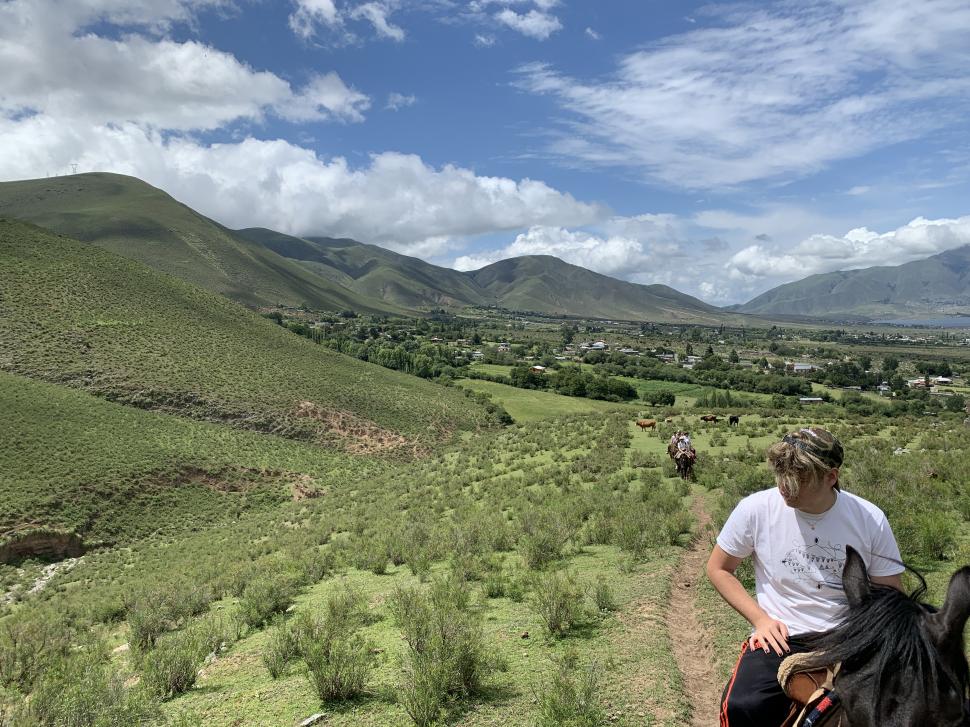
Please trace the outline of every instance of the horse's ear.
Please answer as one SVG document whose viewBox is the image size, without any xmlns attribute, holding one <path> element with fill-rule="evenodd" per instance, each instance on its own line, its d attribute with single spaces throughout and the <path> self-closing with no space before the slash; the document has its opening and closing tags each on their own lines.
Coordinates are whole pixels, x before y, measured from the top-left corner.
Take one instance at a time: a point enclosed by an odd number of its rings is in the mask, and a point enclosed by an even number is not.
<svg viewBox="0 0 970 727">
<path fill-rule="evenodd" d="M 868 573 L 863 558 L 854 548 L 846 545 L 846 558 L 842 576 L 843 585 L 850 608 L 855 608 L 867 602 L 871 595 L 871 588 Z"/>
<path fill-rule="evenodd" d="M 970 566 L 965 566 L 955 573 L 950 580 L 945 601 L 941 609 L 930 617 L 933 628 L 934 634 L 941 645 L 950 644 L 963 644 L 962 634 L 970 613 Z"/>
</svg>

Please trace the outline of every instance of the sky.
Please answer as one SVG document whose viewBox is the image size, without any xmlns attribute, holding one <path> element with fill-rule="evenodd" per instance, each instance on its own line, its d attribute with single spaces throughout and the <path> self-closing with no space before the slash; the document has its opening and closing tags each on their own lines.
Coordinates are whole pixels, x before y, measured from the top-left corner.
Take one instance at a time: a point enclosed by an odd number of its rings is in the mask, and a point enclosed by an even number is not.
<svg viewBox="0 0 970 727">
<path fill-rule="evenodd" d="M 835 270 L 900 264 L 970 243 L 970 3 L 961 0 L 819 0 L 699 3 L 677 0 L 0 0 L 0 181 L 104 170 L 137 176 L 230 228 L 266 227 L 291 234 L 349 237 L 465 271 L 514 255 L 547 254 L 634 283 L 664 283 L 717 305 L 743 302 L 781 283 Z"/>
</svg>

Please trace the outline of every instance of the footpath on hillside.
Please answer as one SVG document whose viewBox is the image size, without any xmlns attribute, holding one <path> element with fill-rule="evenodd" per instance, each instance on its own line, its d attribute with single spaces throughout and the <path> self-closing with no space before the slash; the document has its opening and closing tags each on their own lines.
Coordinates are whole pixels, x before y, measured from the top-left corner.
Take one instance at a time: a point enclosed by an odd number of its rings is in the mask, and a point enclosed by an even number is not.
<svg viewBox="0 0 970 727">
<path fill-rule="evenodd" d="M 676 662 L 684 680 L 684 692 L 692 706 L 690 727 L 710 727 L 718 723 L 718 707 L 721 694 L 721 687 L 715 666 L 714 639 L 702 620 L 697 601 L 699 584 L 705 576 L 704 569 L 710 552 L 713 523 L 702 496 L 695 494 L 691 509 L 698 523 L 691 544 L 685 551 L 673 573 L 666 622 Z"/>
</svg>

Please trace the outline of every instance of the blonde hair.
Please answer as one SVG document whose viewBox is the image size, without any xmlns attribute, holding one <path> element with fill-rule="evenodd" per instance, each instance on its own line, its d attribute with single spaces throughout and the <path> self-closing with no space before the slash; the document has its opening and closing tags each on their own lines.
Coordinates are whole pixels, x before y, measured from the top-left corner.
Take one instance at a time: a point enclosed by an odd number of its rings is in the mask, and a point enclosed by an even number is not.
<svg viewBox="0 0 970 727">
<path fill-rule="evenodd" d="M 797 496 L 803 483 L 821 480 L 831 469 L 841 467 L 844 456 L 842 445 L 835 436 L 823 428 L 804 428 L 786 435 L 781 441 L 771 446 L 767 451 L 767 462 L 772 467 L 777 481 L 784 491 L 793 497 Z M 839 488 L 838 481 L 834 487 Z"/>
</svg>

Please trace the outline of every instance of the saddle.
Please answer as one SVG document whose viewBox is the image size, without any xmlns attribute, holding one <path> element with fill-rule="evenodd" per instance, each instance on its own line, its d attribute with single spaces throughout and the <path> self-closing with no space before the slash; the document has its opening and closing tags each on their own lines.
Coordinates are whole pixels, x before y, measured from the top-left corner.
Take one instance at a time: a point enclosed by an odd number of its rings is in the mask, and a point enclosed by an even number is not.
<svg viewBox="0 0 970 727">
<path fill-rule="evenodd" d="M 837 664 L 823 668 L 815 668 L 803 666 L 811 654 L 802 653 L 791 655 L 782 661 L 777 675 L 778 681 L 785 693 L 794 703 L 791 711 L 781 727 L 818 727 L 825 724 L 835 727 L 841 723 L 841 704 L 834 690 L 834 680 L 839 671 L 841 664 Z"/>
</svg>

